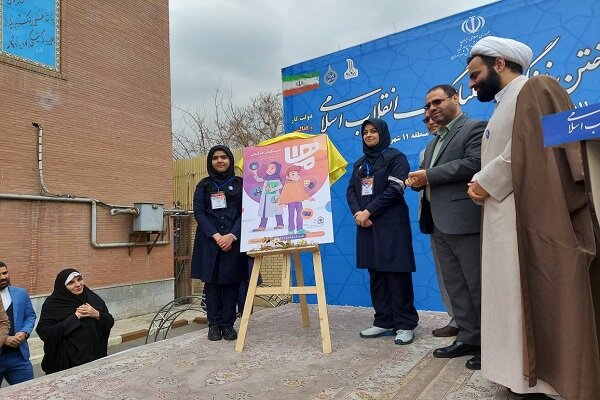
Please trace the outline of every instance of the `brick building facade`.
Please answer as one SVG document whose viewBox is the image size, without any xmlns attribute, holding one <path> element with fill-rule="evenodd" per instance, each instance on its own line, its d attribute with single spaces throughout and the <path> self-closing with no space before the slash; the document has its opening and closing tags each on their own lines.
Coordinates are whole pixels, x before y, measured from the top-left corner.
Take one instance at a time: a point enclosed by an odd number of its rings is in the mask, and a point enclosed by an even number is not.
<svg viewBox="0 0 600 400">
<path fill-rule="evenodd" d="M 0 54 L 0 97 L 3 101 L 0 116 L 0 257 L 9 267 L 13 284 L 27 288 L 38 308 L 45 296 L 51 292 L 56 273 L 69 265 L 81 270 L 88 286 L 99 290 L 117 318 L 154 311 L 173 298 L 173 250 L 171 245 L 156 245 L 148 255 L 147 246 L 129 247 L 96 248 L 91 244 L 91 203 L 84 202 L 13 199 L 6 195 L 40 195 L 41 187 L 38 166 L 38 130 L 31 123 L 39 123 L 43 128 L 43 180 L 49 193 L 64 198 L 71 196 L 97 199 L 104 203 L 130 206 L 136 202 L 160 203 L 172 208 L 172 177 L 168 0 L 129 0 L 125 2 L 94 0 L 75 2 L 57 0 L 60 4 L 60 70 L 51 71 Z M 133 241 L 131 215 L 109 215 L 110 208 L 97 204 L 97 243 L 120 243 Z"/>
</svg>

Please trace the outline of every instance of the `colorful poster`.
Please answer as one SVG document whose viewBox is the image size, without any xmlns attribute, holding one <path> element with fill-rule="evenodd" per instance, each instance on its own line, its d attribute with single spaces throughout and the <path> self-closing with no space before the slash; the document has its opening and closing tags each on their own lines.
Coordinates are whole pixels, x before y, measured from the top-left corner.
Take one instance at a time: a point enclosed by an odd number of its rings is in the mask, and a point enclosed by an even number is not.
<svg viewBox="0 0 600 400">
<path fill-rule="evenodd" d="M 327 141 L 326 135 L 317 135 L 311 138 L 285 141 L 269 145 L 245 148 L 243 153 L 244 161 L 243 177 L 244 183 L 241 246 L 242 251 L 259 249 L 264 242 L 277 240 L 297 242 L 302 240 L 312 243 L 330 243 L 334 241 L 333 234 L 330 190 L 328 172 Z"/>
</svg>

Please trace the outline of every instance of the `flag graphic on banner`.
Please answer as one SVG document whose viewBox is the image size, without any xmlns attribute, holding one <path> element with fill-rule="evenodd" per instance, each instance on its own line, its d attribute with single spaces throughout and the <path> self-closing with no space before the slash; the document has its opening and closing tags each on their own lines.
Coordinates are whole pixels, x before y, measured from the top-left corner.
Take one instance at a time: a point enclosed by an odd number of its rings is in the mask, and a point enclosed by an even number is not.
<svg viewBox="0 0 600 400">
<path fill-rule="evenodd" d="M 319 87 L 319 72 L 308 73 L 288 76 L 282 76 L 282 88 L 283 96 L 285 97 L 306 92 L 315 89 Z"/>
</svg>

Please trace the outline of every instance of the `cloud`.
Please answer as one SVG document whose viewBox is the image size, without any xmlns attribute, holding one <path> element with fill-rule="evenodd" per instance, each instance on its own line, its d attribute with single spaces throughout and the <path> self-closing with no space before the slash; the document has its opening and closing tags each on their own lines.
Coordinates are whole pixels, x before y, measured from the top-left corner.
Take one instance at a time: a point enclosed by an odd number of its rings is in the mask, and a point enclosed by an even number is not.
<svg viewBox="0 0 600 400">
<path fill-rule="evenodd" d="M 297 1 L 247 0 L 171 0 L 170 5 L 170 32 L 172 99 L 173 103 L 194 109 L 203 106 L 211 108 L 217 86 L 230 93 L 234 103 L 243 104 L 260 92 L 275 92 L 281 90 L 281 68 L 285 67 L 375 39 L 460 12 L 492 2 L 488 0 L 471 0 L 459 2 L 449 2 L 414 0 L 329 0 L 325 2 L 314 0 Z"/>
</svg>

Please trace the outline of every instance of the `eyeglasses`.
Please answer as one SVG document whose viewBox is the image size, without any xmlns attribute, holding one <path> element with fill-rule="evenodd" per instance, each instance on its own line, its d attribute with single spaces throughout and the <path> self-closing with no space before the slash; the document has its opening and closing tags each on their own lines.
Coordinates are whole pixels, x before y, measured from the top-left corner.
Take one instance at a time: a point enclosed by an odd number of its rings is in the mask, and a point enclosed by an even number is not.
<svg viewBox="0 0 600 400">
<path fill-rule="evenodd" d="M 442 102 L 446 100 L 451 98 L 452 96 L 441 99 L 437 99 L 433 100 L 430 102 L 425 104 L 425 106 L 423 107 L 426 111 L 430 109 L 432 106 L 436 106 L 436 107 L 440 106 Z"/>
</svg>

